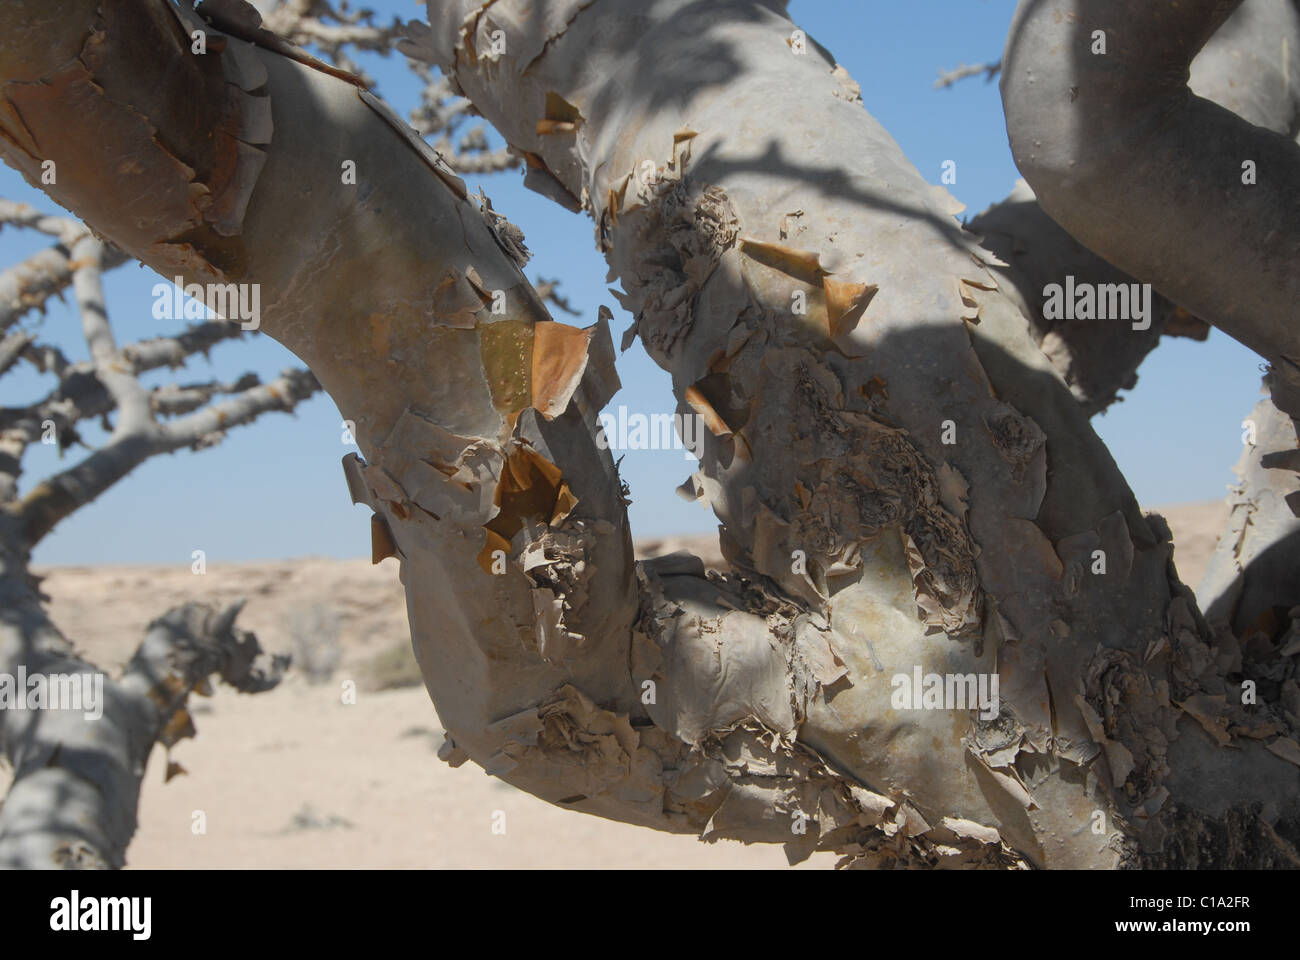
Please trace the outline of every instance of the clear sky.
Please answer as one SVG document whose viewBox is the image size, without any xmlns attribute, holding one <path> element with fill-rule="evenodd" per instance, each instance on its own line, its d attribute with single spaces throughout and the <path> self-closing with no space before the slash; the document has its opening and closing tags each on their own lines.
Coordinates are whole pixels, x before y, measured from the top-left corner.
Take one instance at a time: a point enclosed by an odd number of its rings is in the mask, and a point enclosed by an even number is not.
<svg viewBox="0 0 1300 960">
<path fill-rule="evenodd" d="M 275 413 L 232 433 L 215 449 L 155 458 L 62 525 L 35 550 L 37 564 L 189 563 L 192 550 L 203 549 L 209 565 L 263 558 L 315 555 L 346 557 L 369 554 L 369 514 L 349 501 L 339 461 L 352 447 L 342 444 L 339 413 L 323 393 L 289 416 Z M 957 163 L 957 183 L 949 187 L 973 215 L 1008 194 L 1018 174 L 1009 154 L 997 86 L 975 77 L 943 91 L 932 88 L 939 69 L 999 58 L 1015 0 L 917 0 L 903 4 L 872 0 L 793 0 L 789 10 L 799 25 L 831 51 L 861 85 L 865 105 L 886 127 L 925 176 L 937 184 L 945 160 Z M 1166 339 L 1141 368 L 1137 388 L 1094 423 L 1145 506 L 1222 497 L 1240 450 L 1240 424 L 1259 396 L 1260 358 L 1215 330 L 1207 344 Z M 473 191 L 480 183 L 501 212 L 522 227 L 534 258 L 525 271 L 531 279 L 554 278 L 583 318 L 556 317 L 576 325 L 592 322 L 601 303 L 614 310 L 614 341 L 632 321 L 606 289 L 604 260 L 594 251 L 590 221 L 522 188 L 520 172 L 466 178 Z M 694 468 L 681 451 L 629 451 L 621 467 L 632 491 L 631 519 L 635 536 L 715 530 L 712 512 L 679 499 L 673 490 Z M 251 335 L 215 348 L 209 361 L 199 357 L 185 371 L 152 374 L 146 384 L 234 378 L 250 369 L 269 379 L 296 359 L 268 337 Z M 151 289 L 159 280 L 151 270 L 131 264 L 106 275 L 109 314 L 120 343 L 173 331 L 181 325 L 153 319 Z M 610 402 L 647 415 L 674 411 L 667 375 L 647 358 L 638 341 L 618 362 L 624 389 Z M 398 59 L 367 58 L 363 64 L 378 81 L 380 94 L 404 113 L 416 102 L 417 82 Z M 75 360 L 88 355 L 74 311 L 56 302 L 44 319 L 26 321 Z M 25 368 L 0 379 L 0 405 L 27 404 L 48 391 L 54 382 Z M 24 488 L 85 454 L 76 447 L 61 462 L 54 447 L 37 445 L 26 455 Z M 7 229 L 0 233 L 0 265 L 7 265 L 45 245 L 46 238 Z M 0 164 L 0 194 L 55 210 L 51 202 Z M 377 13 L 419 16 L 423 10 L 411 0 L 368 0 Z M 88 427 L 82 436 L 92 445 L 104 439 L 98 428 Z"/>
</svg>

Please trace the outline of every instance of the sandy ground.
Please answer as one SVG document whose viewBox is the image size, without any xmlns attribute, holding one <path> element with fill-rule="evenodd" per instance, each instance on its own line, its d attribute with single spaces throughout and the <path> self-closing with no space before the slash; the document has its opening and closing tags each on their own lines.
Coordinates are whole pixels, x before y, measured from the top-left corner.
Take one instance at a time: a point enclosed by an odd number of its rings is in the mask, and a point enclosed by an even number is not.
<svg viewBox="0 0 1300 960">
<path fill-rule="evenodd" d="M 175 746 L 171 757 L 188 771 L 164 784 L 165 754 L 156 747 L 142 788 L 139 831 L 129 851 L 129 866 L 137 868 L 435 868 L 439 867 L 786 868 L 784 852 L 774 845 L 702 844 L 693 837 L 661 834 L 552 807 L 483 773 L 471 762 L 453 770 L 435 757 L 443 732 L 423 686 L 376 690 L 380 678 L 412 674 L 403 597 L 395 560 L 380 564 L 309 558 L 209 568 L 201 577 L 182 567 L 59 568 L 41 571 L 55 621 L 95 662 L 116 671 L 129 657 L 150 619 L 171 605 L 189 600 L 217 603 L 248 597 L 240 624 L 256 632 L 266 648 L 316 662 L 332 651 L 338 657 L 330 681 L 313 685 L 303 672 L 293 672 L 277 690 L 252 697 L 220 688 L 214 697 L 191 702 L 198 736 Z M 1221 502 L 1161 508 L 1175 534 L 1177 564 L 1184 580 L 1195 586 L 1227 515 Z M 654 555 L 685 547 L 717 562 L 713 538 L 669 538 L 638 543 L 639 554 Z M 342 703 L 341 683 L 352 678 L 359 689 L 355 703 Z M 836 857 L 819 853 L 799 869 L 830 868 Z M 294 637 L 314 639 L 306 647 Z"/>
</svg>

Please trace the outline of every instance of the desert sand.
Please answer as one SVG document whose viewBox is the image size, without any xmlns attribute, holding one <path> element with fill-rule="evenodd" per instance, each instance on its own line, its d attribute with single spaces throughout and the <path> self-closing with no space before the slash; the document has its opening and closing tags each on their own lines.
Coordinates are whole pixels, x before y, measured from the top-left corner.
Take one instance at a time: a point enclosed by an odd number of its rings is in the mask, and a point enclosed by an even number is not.
<svg viewBox="0 0 1300 960">
<path fill-rule="evenodd" d="M 278 689 L 251 697 L 220 688 L 212 698 L 190 700 L 198 736 L 174 746 L 170 757 L 188 771 L 164 784 L 165 752 L 156 746 L 146 774 L 139 807 L 140 829 L 128 852 L 129 868 L 787 868 L 782 848 L 662 834 L 553 807 L 490 777 L 471 762 L 453 770 L 435 757 L 443 729 L 414 668 L 395 559 L 372 567 L 366 560 L 303 559 L 209 567 L 201 577 L 186 567 L 69 567 L 40 570 L 53 619 L 93 662 L 116 672 L 129 658 L 150 620 L 170 606 L 190 600 L 219 604 L 247 597 L 239 624 L 255 632 L 268 650 L 295 654 L 298 663 Z M 1195 586 L 1227 516 L 1222 502 L 1162 507 L 1174 533 L 1177 566 L 1184 581 Z M 689 548 L 716 565 L 720 561 L 714 537 L 645 540 L 636 546 L 643 557 Z M 798 869 L 830 868 L 836 856 L 818 853 Z M 340 691 L 345 680 L 356 681 L 356 703 L 345 703 Z M 8 775 L 0 771 L 0 792 L 8 787 Z"/>
</svg>

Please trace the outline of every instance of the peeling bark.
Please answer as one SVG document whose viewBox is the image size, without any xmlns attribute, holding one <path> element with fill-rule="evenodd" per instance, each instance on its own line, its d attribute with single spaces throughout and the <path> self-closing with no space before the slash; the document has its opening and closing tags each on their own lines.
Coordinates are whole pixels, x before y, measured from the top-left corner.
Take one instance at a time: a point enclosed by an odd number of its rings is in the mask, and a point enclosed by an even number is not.
<svg viewBox="0 0 1300 960">
<path fill-rule="evenodd" d="M 998 287 L 984 253 L 956 228 L 952 198 L 926 184 L 860 105 L 856 84 L 821 51 L 798 57 L 788 42 L 794 25 L 762 3 L 553 4 L 544 9 L 501 0 L 446 5 L 431 25 L 432 56 L 528 160 L 543 193 L 586 206 L 647 350 L 672 374 L 680 411 L 703 411 L 711 428 L 696 485 L 723 522 L 723 545 L 774 639 L 784 640 L 781 617 L 811 625 L 845 673 L 811 688 L 791 664 L 782 678 L 737 611 L 707 631 L 716 656 L 743 656 L 745 678 L 771 677 L 763 696 L 736 690 L 739 701 L 784 737 L 815 751 L 858 784 L 909 808 L 907 840 L 886 846 L 902 862 L 937 862 L 928 827 L 949 818 L 996 825 L 1003 842 L 1032 863 L 1049 866 L 1111 866 L 1161 851 L 1172 812 L 1199 799 L 1171 794 L 1172 751 L 1194 759 L 1203 746 L 1167 690 L 1189 697 L 1216 679 L 1183 661 L 1205 642 L 1187 591 L 1171 577 L 1167 531 L 1149 526 L 1072 396 L 1029 336 L 1022 314 Z M 888 678 L 917 666 L 927 673 L 998 671 L 1003 713 L 990 725 L 963 713 L 891 710 Z M 693 658 L 662 678 L 689 716 L 719 696 Z M 1264 750 L 1249 750 L 1256 762 L 1294 806 L 1297 771 Z M 820 690 L 789 717 L 763 705 L 783 702 L 782 691 Z M 707 711 L 692 723 L 723 737 L 732 717 Z M 561 134 L 545 122 L 558 101 L 575 117 Z M 676 633 L 655 643 L 661 657 L 679 644 Z M 1095 550 L 1105 551 L 1106 573 L 1090 573 Z M 1087 830 L 1095 811 L 1107 826 L 1100 837 Z M 945 420 L 955 427 L 956 443 L 943 443 Z M 494 30 L 505 34 L 505 53 L 492 47 Z"/>
<path fill-rule="evenodd" d="M 1163 334 L 1205 340 L 1209 325 L 1157 293 L 1153 298 L 1149 329 L 1135 330 L 1125 320 L 1063 320 L 1044 317 L 1045 287 L 1051 283 L 1063 283 L 1067 274 L 1092 285 L 1136 283 L 1136 278 L 1116 269 L 1086 248 L 1044 212 L 1028 183 L 1020 180 L 1011 194 L 966 224 L 1006 266 L 993 265 L 999 276 L 1011 281 L 1004 288 L 1029 319 L 1039 343 L 1089 413 L 1099 412 L 1116 399 L 1117 390 L 1134 388 L 1138 367 Z M 1192 62 L 1188 84 L 1193 93 L 1234 112 L 1249 122 L 1295 139 L 1300 131 L 1300 15 L 1291 0 L 1246 0 L 1211 37 Z"/>
<path fill-rule="evenodd" d="M 350 82 L 294 57 L 229 36 L 187 15 L 183 26 L 167 3 L 58 4 L 58 19 L 31 22 L 29 10 L 0 9 L 0 97 L 7 103 L 0 151 L 31 178 L 46 158 L 59 165 L 51 196 L 88 219 L 102 234 L 164 275 L 201 283 L 259 283 L 263 329 L 305 360 L 350 421 L 366 460 L 351 489 L 376 509 L 376 550 L 400 556 L 421 667 L 454 741 L 485 765 L 517 739 L 498 720 L 548 699 L 566 681 L 626 715 L 636 695 L 626 672 L 637 600 L 621 487 L 610 454 L 597 446 L 595 413 L 617 387 L 608 332 L 601 324 L 574 338 L 560 336 L 519 269 L 525 254 L 515 231 L 485 203 L 475 202 L 437 156 L 373 97 Z M 544 765 L 524 763 L 510 779 L 555 801 L 575 793 Z M 26 136 L 25 105 L 55 86 L 63 93 L 41 100 L 42 136 Z M 499 576 L 481 569 L 477 558 L 503 544 L 509 565 Z M 209 54 L 190 54 L 189 30 L 205 32 Z M 357 166 L 355 186 L 339 177 L 345 160 Z M 210 140 L 186 136 L 203 127 L 227 132 Z M 92 131 L 84 141 L 51 131 Z M 50 54 L 45 61 L 28 62 L 32 49 Z"/>
<path fill-rule="evenodd" d="M 1103 4 L 1073 5 L 1070 15 L 1045 22 L 1042 8 L 1023 3 L 1008 46 L 1025 45 L 1016 74 L 1004 80 L 1012 138 L 1028 174 L 1046 184 L 1053 211 L 1068 208 L 1062 223 L 1097 251 L 1126 265 L 1156 270 L 1142 279 L 1168 280 L 1173 259 L 1152 267 L 1162 244 L 1177 248 L 1179 269 L 1213 279 L 1237 307 L 1267 295 L 1275 321 L 1291 311 L 1285 288 L 1260 289 L 1261 275 L 1239 272 L 1231 259 L 1209 253 L 1207 244 L 1237 244 L 1246 230 L 1256 230 L 1259 242 L 1231 255 L 1257 258 L 1263 271 L 1295 281 L 1295 252 L 1270 260 L 1287 241 L 1254 218 L 1255 204 L 1281 204 L 1269 214 L 1283 216 L 1300 167 L 1278 138 L 1294 141 L 1300 133 L 1300 10 L 1289 0 L 1249 0 L 1243 3 L 1175 10 L 1156 3 L 1129 22 Z M 1300 560 L 1300 542 L 1293 536 L 1300 499 L 1293 497 L 1295 437 L 1287 416 L 1266 400 L 1249 417 L 1251 439 L 1238 466 L 1239 482 L 1230 497 L 1231 517 L 1199 594 L 1209 617 L 1225 624 L 1245 643 L 1266 609 L 1284 612 L 1300 602 L 1300 586 L 1289 573 Z M 1135 96 L 1151 95 L 1144 108 L 1162 116 L 1155 137 L 1197 141 L 1199 153 L 1177 153 L 1179 168 L 1157 171 L 1164 147 L 1137 147 L 1137 155 L 1153 158 L 1112 180 L 1104 168 L 1104 137 L 1123 137 L 1130 153 L 1148 115 L 1123 110 Z M 1276 336 L 1268 347 L 1241 334 L 1232 320 L 1224 329 L 1261 351 L 1273 364 L 1266 382 L 1275 401 L 1296 415 L 1294 355 Z M 1080 331 L 1074 342 L 1103 348 L 1107 362 L 1098 365 L 1070 350 L 1063 359 L 1084 372 L 1123 370 L 1142 337 L 1116 341 L 1095 330 Z M 1225 178 L 1224 151 L 1254 160 L 1260 143 L 1285 161 L 1266 169 L 1259 194 L 1235 171 Z M 1056 57 L 1047 73 L 1035 43 L 1044 33 L 1071 41 L 1069 57 Z M 1142 39 L 1161 23 L 1178 21 L 1153 66 Z M 1194 202 L 1171 206 L 1145 188 L 1153 175 Z M 1047 252 L 1037 248 L 1023 259 L 1026 277 L 1041 273 Z M 1026 213 L 1005 207 L 992 213 L 1012 233 Z M 1250 136 L 1211 144 L 1207 116 L 1218 130 L 1245 131 Z M 1049 101 L 1061 92 L 1055 83 L 1076 83 L 1060 110 L 1049 117 Z M 1195 53 L 1186 76 L 1157 68 Z M 1087 144 L 1062 179 L 1063 151 Z M 1217 218 L 1223 204 L 1233 207 L 1235 218 L 1225 231 Z M 1210 29 L 1223 20 L 1198 50 L 1189 31 Z M 1057 242 L 1086 258 L 1088 252 L 1058 231 Z M 1142 194 L 1142 207 L 1128 207 L 1124 192 Z M 1205 224 L 1193 245 L 1187 245 L 1187 230 Z M 1107 181 L 1100 194 L 1089 186 L 1098 175 Z M 1166 288 L 1175 298 L 1199 295 Z M 1206 192 L 1214 194 L 1214 205 L 1201 203 Z"/>
<path fill-rule="evenodd" d="M 1265 397 L 1243 422 L 1243 451 L 1235 470 L 1238 479 L 1229 496 L 1230 512 L 1227 528 L 1219 541 L 1197 593 L 1208 619 L 1225 623 L 1243 642 L 1259 631 L 1273 638 L 1289 624 L 1288 609 L 1300 603 L 1300 522 L 1295 508 L 1300 505 L 1300 485 L 1295 474 L 1300 471 L 1296 424 Z"/>
<path fill-rule="evenodd" d="M 1030 322 L 1035 340 L 1068 384 L 1088 415 L 1098 414 L 1119 398 L 1119 390 L 1132 390 L 1137 384 L 1139 367 L 1163 336 L 1183 336 L 1204 341 L 1210 327 L 1163 297 L 1152 296 L 1150 326 L 1139 331 L 1128 318 L 1088 319 L 1049 318 L 1045 315 L 1046 289 L 1050 284 L 1063 284 L 1068 275 L 1081 285 L 1130 285 L 1138 282 L 1087 250 L 1045 213 L 1027 183 L 1021 179 L 1007 198 L 979 214 L 966 225 L 999 260 L 991 265 L 1004 290 Z"/>
<path fill-rule="evenodd" d="M 1269 702 L 1250 712 L 1232 706 L 1221 651 L 1169 566 L 1168 532 L 1147 519 L 973 239 L 958 228 L 950 195 L 925 183 L 862 105 L 857 85 L 823 51 L 794 52 L 791 23 L 769 2 L 692 0 L 445 3 L 427 36 L 448 72 L 527 160 L 530 185 L 571 207 L 586 208 L 647 349 L 672 375 L 679 408 L 709 426 L 695 487 L 719 515 L 736 575 L 708 576 L 698 559 L 676 555 L 633 566 L 618 472 L 596 440 L 596 413 L 617 386 L 606 325 L 560 330 L 521 275 L 522 239 L 356 84 L 263 44 L 225 37 L 212 62 L 193 63 L 162 4 L 64 4 L 59 60 L 13 68 L 0 45 L 0 98 L 24 103 L 23 83 L 65 70 L 68 88 L 105 90 L 103 137 L 79 143 L 71 180 L 50 191 L 134 256 L 190 279 L 261 283 L 265 330 L 305 360 L 350 420 L 364 456 L 344 459 L 349 491 L 375 510 L 373 555 L 400 558 L 417 660 L 449 736 L 441 755 L 454 764 L 468 760 L 551 803 L 661 829 L 785 845 L 791 859 L 837 849 L 847 865 L 1096 867 L 1187 860 L 1185 823 L 1233 834 L 1233 865 L 1272 863 L 1292 835 L 1299 771 L 1287 758 L 1292 729 Z M 903 709 L 892 702 L 893 674 L 996 674 L 1002 710 Z M 218 169 L 215 147 L 170 132 L 188 116 L 229 131 L 251 130 L 260 159 Z M 105 158 L 138 153 L 165 186 L 141 198 Z M 135 89 L 165 68 L 188 115 Z M 82 120 L 76 98 L 51 98 L 52 124 Z M 125 64 L 124 52 L 146 37 L 162 53 L 147 65 Z M 7 125 L 17 165 L 42 159 Z M 357 190 L 334 182 L 344 160 L 356 161 Z"/>
</svg>

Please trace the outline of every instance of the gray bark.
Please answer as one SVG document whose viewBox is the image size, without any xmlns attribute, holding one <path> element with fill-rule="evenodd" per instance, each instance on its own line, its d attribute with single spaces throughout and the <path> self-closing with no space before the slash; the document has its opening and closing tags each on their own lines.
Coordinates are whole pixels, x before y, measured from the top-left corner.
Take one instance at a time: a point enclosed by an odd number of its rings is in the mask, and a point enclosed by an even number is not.
<svg viewBox="0 0 1300 960">
<path fill-rule="evenodd" d="M 679 404 L 703 406 L 723 424 L 705 448 L 699 487 L 723 522 L 724 545 L 742 573 L 829 627 L 821 634 L 848 670 L 809 701 L 795 738 L 880 793 L 908 798 L 928 824 L 948 815 L 996 825 L 1016 850 L 1037 864 L 1098 866 L 1162 856 L 1168 834 L 1268 796 L 1270 819 L 1295 802 L 1296 773 L 1259 748 L 1244 748 L 1260 776 L 1211 803 L 1170 768 L 1213 764 L 1213 749 L 1175 705 L 1185 698 L 1222 696 L 1223 679 L 1188 661 L 1206 643 L 1186 590 L 1170 578 L 1165 530 L 1150 527 L 1066 388 L 1028 335 L 1024 319 L 950 220 L 951 198 L 926 184 L 859 104 L 855 85 L 828 56 L 791 48 L 793 25 L 762 3 L 664 3 L 526 6 L 452 4 L 431 24 L 433 56 L 516 148 L 528 155 L 540 189 L 586 205 L 647 349 L 672 374 Z M 1003 685 L 1003 731 L 888 710 L 888 676 L 919 664 L 926 673 L 988 670 L 992 654 Z M 1114 829 L 1101 839 L 1079 829 L 1095 809 Z M 799 290 L 818 303 L 805 322 L 790 307 Z M 558 136 L 545 123 L 559 108 L 573 128 Z M 1094 549 L 1111 559 L 1105 575 L 1090 572 Z M 944 419 L 954 422 L 959 442 L 942 444 Z M 790 561 L 797 550 L 810 557 L 808 576 Z M 507 39 L 504 54 L 491 44 L 497 30 Z M 657 183 L 638 177 L 649 160 Z"/>
<path fill-rule="evenodd" d="M 1243 423 L 1243 451 L 1235 470 L 1238 480 L 1231 490 L 1229 522 L 1196 593 L 1208 619 L 1225 623 L 1242 641 L 1261 630 L 1271 638 L 1287 626 L 1287 610 L 1300 602 L 1300 521 L 1294 509 L 1300 502 L 1296 473 L 1300 468 L 1296 422 L 1279 411 L 1269 398 L 1262 399 Z"/>
<path fill-rule="evenodd" d="M 1119 389 L 1133 389 L 1139 365 L 1164 335 L 1206 339 L 1208 324 L 1159 294 L 1154 295 L 1150 329 L 1135 330 L 1122 320 L 1067 320 L 1044 317 L 1045 286 L 1063 283 L 1067 274 L 1092 285 L 1135 283 L 1138 279 L 1105 262 L 1045 213 L 1027 182 L 1022 180 L 1007 198 L 974 218 L 967 226 L 1007 265 L 994 268 L 1012 282 L 1007 290 L 1033 325 L 1035 338 L 1089 412 L 1098 412 L 1115 400 Z M 1192 61 L 1188 86 L 1196 95 L 1226 108 L 1253 124 L 1295 138 L 1300 129 L 1300 16 L 1291 0 L 1246 0 L 1213 35 Z"/>
<path fill-rule="evenodd" d="M 0 199 L 0 222 L 52 235 L 57 245 L 0 274 L 0 322 L 6 328 L 68 287 L 73 288 L 91 360 L 72 364 L 57 349 L 40 342 L 35 332 L 15 331 L 0 340 L 0 374 L 22 358 L 59 379 L 58 388 L 32 405 L 0 409 L 0 746 L 15 775 L 0 812 L 0 867 L 119 867 L 133 833 L 140 782 L 154 743 L 169 747 L 194 731 L 184 704 L 191 690 L 207 691 L 211 673 L 246 693 L 273 688 L 286 664 L 278 659 L 264 666 L 255 638 L 233 626 L 238 606 L 219 611 L 192 604 L 172 609 L 151 624 L 143 643 L 121 677 L 110 679 L 72 647 L 45 615 L 36 581 L 26 570 L 31 548 L 57 524 L 150 457 L 187 447 L 197 449 L 218 442 L 227 431 L 272 410 L 288 410 L 320 388 L 306 370 L 290 370 L 266 385 L 250 374 L 232 383 L 208 382 L 146 390 L 137 377 L 145 371 L 183 365 L 187 357 L 242 334 L 237 324 L 206 322 L 176 334 L 119 347 L 109 324 L 100 273 L 128 259 L 77 222 Z M 108 441 L 79 463 L 18 495 L 23 453 L 53 426 L 61 450 L 75 446 L 80 421 L 111 416 L 116 420 Z M 59 27 L 42 12 L 10 5 L 6 39 L 19 38 L 0 52 L 2 67 L 23 72 L 24 40 L 40 41 L 41 30 Z M 19 113 L 9 113 L 4 143 L 33 162 L 20 141 L 31 134 Z M 168 759 L 167 777 L 181 770 Z"/>
<path fill-rule="evenodd" d="M 1295 436 L 1290 416 L 1297 414 L 1295 348 L 1289 290 L 1299 275 L 1293 222 L 1277 233 L 1274 218 L 1294 218 L 1300 156 L 1294 142 L 1300 131 L 1300 11 L 1291 0 L 1249 0 L 1243 3 L 1186 5 L 1150 4 L 1131 14 L 1119 4 L 1022 4 L 1008 41 L 1009 71 L 1002 80 L 1012 144 L 1024 173 L 1047 193 L 1043 203 L 1081 242 L 1116 263 L 1135 270 L 1187 307 L 1196 303 L 1213 312 L 1201 314 L 1268 358 L 1271 401 L 1262 401 L 1249 418 L 1259 439 L 1246 444 L 1230 500 L 1231 516 L 1198 594 L 1210 619 L 1225 625 L 1244 643 L 1266 618 L 1270 637 L 1282 636 L 1289 609 L 1300 603 L 1300 585 L 1292 572 L 1300 565 Z M 1260 181 L 1254 186 L 1226 176 L 1228 156 L 1259 161 Z M 1142 162 L 1117 169 L 1107 145 L 1121 142 Z M 1049 52 L 1051 44 L 1069 44 L 1069 56 Z M 1217 285 L 1216 298 L 1206 299 L 1209 283 Z M 1164 187 L 1152 190 L 1152 178 L 1164 178 Z M 1108 45 L 1098 53 L 1098 29 Z M 1252 270 L 1241 269 L 1242 258 L 1254 261 Z M 1123 358 L 1130 349 L 1109 351 Z"/>
<path fill-rule="evenodd" d="M 400 557 L 417 660 L 449 736 L 445 759 L 473 761 L 520 788 L 573 809 L 662 829 L 785 844 L 793 860 L 819 848 L 841 851 L 850 865 L 966 866 L 1273 865 L 1294 855 L 1300 752 L 1279 706 L 1235 707 L 1222 651 L 1169 566 L 1168 531 L 1144 518 L 1105 449 L 972 238 L 952 219 L 953 198 L 926 183 L 862 106 L 857 85 L 815 44 L 798 53 L 792 25 L 771 2 L 689 0 L 449 3 L 432 10 L 431 54 L 528 162 L 529 183 L 568 206 L 587 209 L 643 342 L 672 376 L 679 408 L 710 426 L 695 487 L 719 515 L 733 576 L 707 576 L 697 559 L 677 556 L 633 566 L 620 482 L 594 417 L 616 386 L 607 329 L 554 325 L 520 271 L 521 239 L 350 81 L 262 40 L 227 37 L 208 59 L 189 57 L 186 35 L 162 3 L 64 0 L 50 36 L 27 37 L 0 13 L 11 50 L 50 52 L 42 62 L 0 62 L 0 95 L 25 119 L 34 98 L 46 111 L 39 137 L 0 121 L 0 151 L 29 174 L 47 154 L 69 172 L 50 193 L 124 249 L 170 276 L 262 284 L 263 329 L 301 356 L 356 426 L 363 459 L 344 462 L 352 496 L 375 509 L 373 555 Z M 894 675 L 997 674 L 1002 706 L 995 720 L 963 707 L 911 710 L 893 704 Z M 343 160 L 356 161 L 357 190 L 334 183 Z M 158 54 L 142 63 L 125 55 L 142 41 Z M 99 140 L 73 134 L 98 116 Z M 164 70 L 174 98 L 153 96 Z M 197 119 L 212 141 L 186 140 Z M 106 159 L 128 155 L 142 174 Z"/>
<path fill-rule="evenodd" d="M 1241 99 L 1233 108 L 1285 116 L 1282 131 L 1256 126 L 1249 118 L 1194 94 L 1188 84 L 1191 63 L 1207 42 L 1241 4 L 1241 0 L 1159 1 L 1137 5 L 1119 0 L 1021 0 L 1008 37 L 1001 83 L 1014 159 L 1047 212 L 1085 246 L 1263 355 L 1275 369 L 1274 401 L 1292 416 L 1300 415 L 1300 334 L 1289 318 L 1300 289 L 1300 147 L 1294 140 L 1297 15 L 1292 5 L 1276 1 L 1251 12 L 1255 19 L 1234 27 L 1258 35 L 1255 58 L 1282 67 L 1270 95 Z M 1203 69 L 1215 71 L 1214 54 Z M 1268 57 L 1275 43 L 1282 57 Z"/>
<path fill-rule="evenodd" d="M 999 261 L 990 265 L 1003 289 L 1029 321 L 1034 338 L 1090 417 L 1120 399 L 1119 390 L 1132 390 L 1137 384 L 1139 366 L 1164 336 L 1181 336 L 1204 340 L 1210 327 L 1160 295 L 1152 296 L 1149 327 L 1139 330 L 1126 318 L 1090 319 L 1047 317 L 1045 289 L 1051 284 L 1064 284 L 1068 275 L 1077 283 L 1095 286 L 1135 284 L 1135 279 L 1089 251 L 1046 214 L 1026 182 L 1021 179 L 1008 197 L 972 219 L 966 226 Z"/>
<path fill-rule="evenodd" d="M 157 741 L 167 747 L 195 733 L 186 706 L 189 694 L 213 674 L 242 692 L 259 692 L 277 685 L 286 663 L 263 661 L 256 637 L 233 626 L 240 604 L 220 612 L 196 603 L 174 608 L 150 624 L 144 641 L 120 677 L 112 679 L 78 653 L 45 616 L 32 579 L 7 545 L 0 552 L 0 674 L 42 678 L 51 689 L 65 678 L 98 677 L 102 692 L 78 703 L 86 709 L 5 707 L 0 725 L 0 748 L 13 770 L 13 783 L 0 808 L 0 869 L 115 868 L 125 865 L 127 846 L 135 831 L 139 791 L 149 754 Z M 13 532 L 0 522 L 6 545 L 14 542 Z"/>
</svg>

